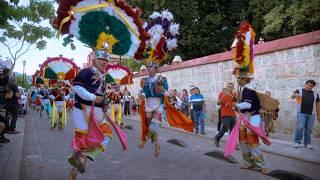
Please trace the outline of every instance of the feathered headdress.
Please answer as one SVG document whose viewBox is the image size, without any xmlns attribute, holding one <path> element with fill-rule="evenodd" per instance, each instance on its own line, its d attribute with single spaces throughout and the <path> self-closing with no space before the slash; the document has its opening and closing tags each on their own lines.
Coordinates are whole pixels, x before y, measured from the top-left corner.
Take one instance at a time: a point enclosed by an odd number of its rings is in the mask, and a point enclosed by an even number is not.
<svg viewBox="0 0 320 180">
<path fill-rule="evenodd" d="M 106 71 L 105 82 L 110 84 L 125 85 L 129 84 L 133 84 L 133 80 L 132 79 L 133 75 L 130 70 L 126 66 L 120 65 L 119 64 L 115 65 L 108 64 Z"/>
<path fill-rule="evenodd" d="M 236 62 L 237 66 L 234 71 L 233 74 L 237 76 L 251 77 L 254 73 L 254 61 L 253 63 L 254 57 L 254 49 L 255 35 L 256 35 L 250 24 L 246 21 L 245 21 L 241 23 L 239 31 L 236 34 L 236 38 L 233 44 L 233 48 L 234 46 L 235 48 L 233 52 L 233 60 Z"/>
<path fill-rule="evenodd" d="M 123 1 L 121 0 L 59 0 L 59 7 L 57 11 L 57 16 L 53 21 L 53 26 L 58 29 L 58 36 L 61 34 L 68 34 L 63 43 L 65 46 L 71 43 L 71 48 L 75 49 L 72 38 L 75 37 L 83 43 L 95 50 L 104 51 L 108 53 L 123 56 L 135 57 L 137 59 L 142 59 L 146 40 L 148 39 L 148 35 L 144 30 L 141 21 L 139 20 L 140 14 L 139 10 L 133 8 Z"/>
<path fill-rule="evenodd" d="M 159 64 L 164 60 L 165 56 L 165 54 L 171 51 L 177 47 L 177 38 L 176 38 L 179 33 L 179 24 L 173 22 L 173 15 L 167 10 L 165 10 L 160 13 L 158 12 L 153 12 L 150 16 L 150 21 L 144 25 L 145 27 L 145 31 L 147 31 L 151 38 L 149 40 L 145 50 L 145 58 L 147 59 L 147 63 L 153 62 L 150 64 Z"/>
<path fill-rule="evenodd" d="M 51 80 L 72 80 L 76 77 L 79 67 L 70 59 L 66 58 L 62 56 L 58 56 L 60 57 L 54 57 L 50 58 L 48 57 L 46 61 L 43 62 L 41 67 L 40 70 L 42 77 Z"/>
</svg>

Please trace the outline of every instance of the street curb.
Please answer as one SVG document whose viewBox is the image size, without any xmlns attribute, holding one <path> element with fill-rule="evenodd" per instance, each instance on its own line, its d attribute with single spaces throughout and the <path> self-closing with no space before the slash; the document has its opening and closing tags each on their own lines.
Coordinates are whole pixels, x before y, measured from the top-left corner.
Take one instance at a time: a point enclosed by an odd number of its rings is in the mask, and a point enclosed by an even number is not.
<svg viewBox="0 0 320 180">
<path fill-rule="evenodd" d="M 320 159 L 313 159 L 301 157 L 299 157 L 291 155 L 285 154 L 281 152 L 274 151 L 266 149 L 264 146 L 261 146 L 263 152 L 264 152 L 276 155 L 285 157 L 302 161 L 315 164 L 320 165 Z M 195 134 L 187 132 L 183 130 L 176 128 L 169 127 L 167 123 L 166 126 L 163 126 L 162 124 L 161 128 L 163 128 L 171 130 L 182 133 L 190 135 L 195 136 L 206 139 L 211 140 L 213 141 L 213 137 L 211 137 L 200 135 Z M 140 121 L 134 118 L 128 117 L 124 117 L 127 119 L 133 121 L 140 122 Z M 275 144 L 287 145 L 286 143 L 282 143 L 278 141 L 279 142 L 275 142 Z M 223 139 L 221 139 L 222 142 L 227 142 Z M 270 139 L 272 143 L 273 140 L 274 139 Z"/>
<path fill-rule="evenodd" d="M 21 178 L 22 173 L 21 170 L 22 168 L 23 152 L 24 139 L 25 125 L 26 118 L 25 117 L 23 118 L 19 118 L 17 122 L 17 123 L 21 123 L 21 125 L 22 129 L 18 129 L 20 132 L 19 136 L 18 141 L 14 142 L 11 141 L 10 143 L 14 143 L 16 145 L 15 148 L 12 148 L 9 157 L 8 162 L 6 166 L 5 172 L 3 174 L 3 179 L 14 180 L 20 180 Z"/>
</svg>

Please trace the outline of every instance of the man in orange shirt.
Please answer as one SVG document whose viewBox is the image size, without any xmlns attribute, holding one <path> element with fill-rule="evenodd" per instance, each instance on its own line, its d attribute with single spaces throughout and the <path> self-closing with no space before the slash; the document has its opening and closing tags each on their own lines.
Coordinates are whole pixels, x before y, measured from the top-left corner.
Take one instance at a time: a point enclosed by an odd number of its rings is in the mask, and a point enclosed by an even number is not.
<svg viewBox="0 0 320 180">
<path fill-rule="evenodd" d="M 237 99 L 236 93 L 232 90 L 234 90 L 234 86 L 233 83 L 229 82 L 226 87 L 225 90 L 220 93 L 218 99 L 218 105 L 221 105 L 221 115 L 223 127 L 219 130 L 218 134 L 214 137 L 216 147 L 219 147 L 219 142 L 220 140 L 227 131 L 230 130 L 230 133 L 236 122 L 235 106 Z"/>
</svg>

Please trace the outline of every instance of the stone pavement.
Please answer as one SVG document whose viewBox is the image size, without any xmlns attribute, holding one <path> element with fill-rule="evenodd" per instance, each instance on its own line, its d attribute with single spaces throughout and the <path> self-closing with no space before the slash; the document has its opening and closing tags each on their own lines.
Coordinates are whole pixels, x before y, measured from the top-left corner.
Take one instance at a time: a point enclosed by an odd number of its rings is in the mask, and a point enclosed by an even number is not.
<svg viewBox="0 0 320 180">
<path fill-rule="evenodd" d="M 16 180 L 20 179 L 20 175 L 22 155 L 23 143 L 24 137 L 24 133 L 25 119 L 20 117 L 19 116 L 17 123 L 17 125 L 16 130 L 20 132 L 19 134 L 5 134 L 6 138 L 10 139 L 10 142 L 5 144 L 1 144 L 0 151 L 0 180 Z"/>
<path fill-rule="evenodd" d="M 294 142 L 293 144 L 294 135 L 291 135 L 277 133 L 271 134 L 270 135 L 270 139 L 273 145 L 269 146 L 263 144 L 262 147 L 265 152 L 279 155 L 300 160 L 312 163 L 315 163 L 320 165 L 320 138 L 313 138 L 312 140 L 313 150 L 308 149 L 303 147 L 299 148 L 294 148 L 293 146 Z M 206 121 L 205 124 L 205 131 L 206 135 L 205 136 L 192 134 L 193 135 L 212 140 L 213 141 L 214 136 L 218 133 L 216 125 L 216 123 Z M 139 121 L 139 117 L 137 116 L 129 116 L 125 118 L 127 118 L 133 120 Z M 166 128 L 175 129 L 170 127 L 169 126 L 167 122 L 163 122 L 162 124 L 164 128 Z M 228 136 L 227 132 L 221 140 L 222 142 L 226 142 Z M 176 129 L 174 130 L 181 131 L 180 129 Z"/>
<path fill-rule="evenodd" d="M 203 180 L 212 179 L 275 179 L 268 176 L 264 176 L 255 171 L 239 170 L 239 164 L 233 164 L 204 155 L 215 150 L 223 151 L 223 147 L 215 148 L 210 137 L 209 132 L 206 138 L 187 133 L 166 128 L 162 128 L 160 131 L 161 154 L 159 158 L 155 158 L 153 154 L 153 147 L 149 142 L 143 150 L 138 149 L 140 130 L 140 125 L 136 117 L 129 121 L 128 117 L 125 121 L 127 125 L 133 126 L 132 130 L 126 129 L 124 130 L 128 136 L 129 146 L 128 152 L 123 152 L 120 143 L 115 135 L 109 146 L 103 156 L 95 162 L 89 162 L 87 171 L 84 175 L 79 175 L 79 180 L 101 179 L 110 179 L 119 180 L 123 179 L 138 180 L 168 180 L 178 180 L 182 179 L 191 180 L 199 179 Z M 49 120 L 44 118 L 40 120 L 37 113 L 30 114 L 23 119 L 19 119 L 18 129 L 25 132 L 18 135 L 10 135 L 11 142 L 0 149 L 1 174 L 0 179 L 7 180 L 23 179 L 28 180 L 41 179 L 66 179 L 71 168 L 66 161 L 66 157 L 71 154 L 70 144 L 73 133 L 72 128 L 71 114 L 69 114 L 68 123 L 66 129 L 62 130 L 49 130 Z M 315 179 L 319 178 L 320 165 L 281 156 L 266 152 L 265 157 L 267 166 L 272 170 L 276 169 L 287 170 L 307 175 Z M 183 140 L 189 146 L 186 148 L 179 147 L 165 142 L 172 138 Z M 234 157 L 240 161 L 240 152 L 236 150 Z M 17 158 L 12 161 L 4 161 L 2 157 L 9 159 Z M 23 141 L 23 148 L 17 145 Z M 20 151 L 13 154 L 8 152 L 13 151 Z"/>
</svg>

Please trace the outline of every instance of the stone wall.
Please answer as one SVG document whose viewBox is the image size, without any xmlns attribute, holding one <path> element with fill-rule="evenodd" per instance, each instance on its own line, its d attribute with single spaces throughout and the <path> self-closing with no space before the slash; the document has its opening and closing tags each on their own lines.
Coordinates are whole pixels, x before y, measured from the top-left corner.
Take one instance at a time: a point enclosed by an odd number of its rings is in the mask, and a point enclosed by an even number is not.
<svg viewBox="0 0 320 180">
<path fill-rule="evenodd" d="M 256 71 L 253 83 L 258 91 L 263 91 L 267 90 L 271 91 L 273 97 L 279 99 L 280 103 L 280 113 L 275 125 L 276 131 L 284 133 L 293 133 L 295 130 L 296 115 L 294 105 L 294 100 L 290 99 L 292 92 L 298 88 L 302 88 L 306 80 L 313 79 L 318 83 L 315 90 L 319 91 L 320 83 L 320 30 L 314 32 L 300 35 L 260 44 L 255 47 L 256 54 L 254 63 Z M 172 89 L 176 89 L 180 91 L 185 88 L 187 89 L 193 84 L 198 86 L 206 98 L 208 113 L 207 120 L 217 120 L 217 109 L 216 105 L 218 94 L 228 81 L 236 82 L 232 75 L 233 65 L 233 61 L 230 60 L 231 52 L 226 52 L 187 61 L 177 64 L 164 67 L 160 69 L 162 75 L 168 78 L 169 86 Z M 139 84 L 140 80 L 146 73 L 140 73 L 134 77 L 134 85 L 130 85 L 130 89 L 133 94 L 137 94 L 140 89 Z M 320 125 L 316 120 L 315 124 L 314 135 L 320 137 Z"/>
</svg>

